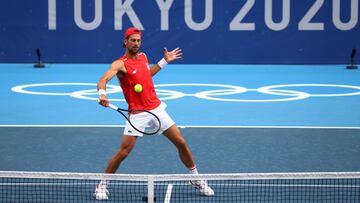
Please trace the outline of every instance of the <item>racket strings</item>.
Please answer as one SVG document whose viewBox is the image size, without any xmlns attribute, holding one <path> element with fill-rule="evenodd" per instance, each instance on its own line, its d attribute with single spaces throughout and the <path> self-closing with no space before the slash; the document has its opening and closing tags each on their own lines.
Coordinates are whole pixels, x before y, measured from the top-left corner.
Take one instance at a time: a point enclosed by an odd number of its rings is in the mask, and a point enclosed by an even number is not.
<svg viewBox="0 0 360 203">
<path fill-rule="evenodd" d="M 120 109 L 120 110 L 129 112 L 128 113 L 127 117 L 123 112 L 119 111 L 127 120 L 132 127 L 133 128 L 137 131 L 143 134 L 148 135 L 152 135 L 156 134 L 160 131 L 161 127 L 161 122 L 157 115 L 149 111 L 143 110 L 133 110 L 127 111 L 129 110 Z M 146 126 L 138 126 L 134 125 L 134 121 L 141 118 L 148 117 L 149 115 L 154 119 L 149 119 L 149 122 L 145 123 L 141 124 Z M 145 130 L 140 130 L 140 128 L 143 129 Z"/>
</svg>

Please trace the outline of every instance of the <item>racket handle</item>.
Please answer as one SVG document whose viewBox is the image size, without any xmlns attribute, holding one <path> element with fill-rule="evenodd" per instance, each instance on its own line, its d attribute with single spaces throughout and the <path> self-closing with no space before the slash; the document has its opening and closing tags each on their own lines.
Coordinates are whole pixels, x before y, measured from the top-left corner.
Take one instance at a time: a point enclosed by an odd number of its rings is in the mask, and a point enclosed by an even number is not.
<svg viewBox="0 0 360 203">
<path fill-rule="evenodd" d="M 109 103 L 108 107 L 114 110 L 117 110 L 119 108 L 114 105 L 110 103 Z"/>
</svg>

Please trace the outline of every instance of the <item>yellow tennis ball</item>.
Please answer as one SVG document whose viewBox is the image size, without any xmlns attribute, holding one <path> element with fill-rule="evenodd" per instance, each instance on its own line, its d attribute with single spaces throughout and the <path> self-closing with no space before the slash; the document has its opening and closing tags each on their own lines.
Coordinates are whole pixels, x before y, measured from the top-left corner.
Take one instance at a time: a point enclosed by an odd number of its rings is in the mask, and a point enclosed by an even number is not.
<svg viewBox="0 0 360 203">
<path fill-rule="evenodd" d="M 136 84 L 134 87 L 134 91 L 138 93 L 142 92 L 142 88 L 143 89 L 141 84 Z"/>
</svg>

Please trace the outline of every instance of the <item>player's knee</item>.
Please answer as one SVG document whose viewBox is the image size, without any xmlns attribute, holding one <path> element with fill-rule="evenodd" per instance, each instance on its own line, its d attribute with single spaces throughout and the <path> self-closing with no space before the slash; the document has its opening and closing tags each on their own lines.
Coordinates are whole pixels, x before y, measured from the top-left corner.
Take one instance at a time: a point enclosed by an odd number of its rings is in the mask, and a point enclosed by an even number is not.
<svg viewBox="0 0 360 203">
<path fill-rule="evenodd" d="M 187 144 L 185 140 L 185 139 L 182 138 L 177 140 L 176 145 L 177 147 L 182 149 L 187 148 Z"/>
<path fill-rule="evenodd" d="M 128 148 L 122 148 L 119 153 L 119 155 L 121 158 L 125 158 L 129 155 L 130 151 L 130 149 Z"/>
<path fill-rule="evenodd" d="M 113 160 L 122 160 L 126 158 L 129 154 L 131 150 L 130 148 L 126 147 L 122 147 L 112 159 Z"/>
</svg>

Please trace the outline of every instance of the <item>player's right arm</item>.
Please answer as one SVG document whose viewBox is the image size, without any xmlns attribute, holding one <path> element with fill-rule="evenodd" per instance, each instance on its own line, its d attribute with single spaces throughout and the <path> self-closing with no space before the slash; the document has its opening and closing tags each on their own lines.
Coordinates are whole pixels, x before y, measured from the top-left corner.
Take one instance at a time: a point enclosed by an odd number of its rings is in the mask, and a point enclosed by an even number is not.
<svg viewBox="0 0 360 203">
<path fill-rule="evenodd" d="M 97 87 L 99 94 L 99 104 L 105 107 L 107 107 L 109 104 L 108 97 L 107 99 L 106 92 L 106 85 L 108 82 L 110 80 L 116 75 L 121 78 L 122 77 L 126 74 L 126 70 L 124 64 L 125 63 L 121 60 L 117 60 L 113 62 L 110 67 L 105 73 L 99 80 L 97 86 Z"/>
</svg>

